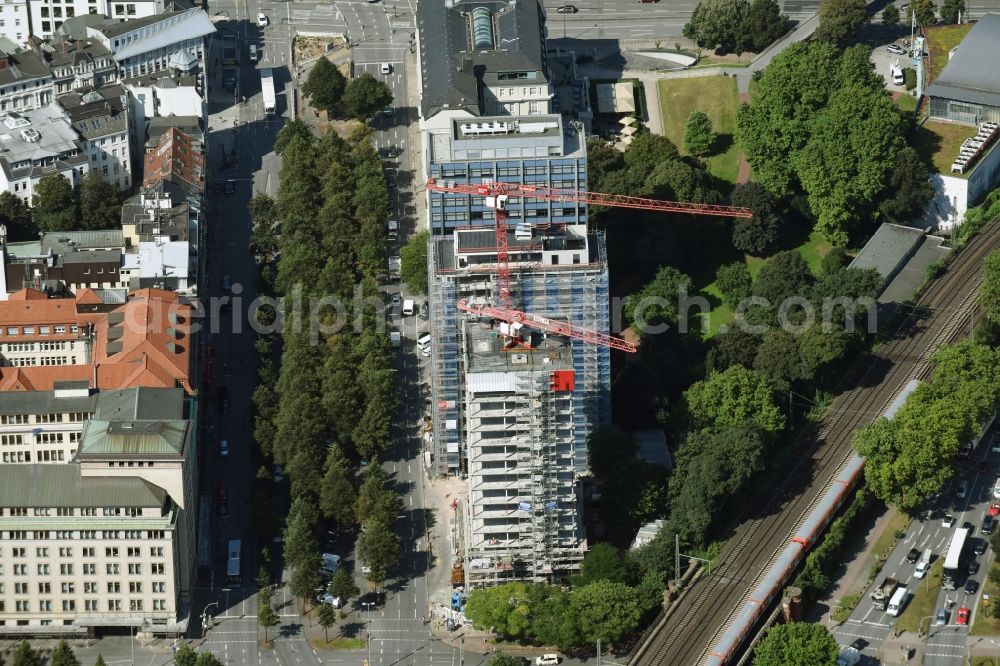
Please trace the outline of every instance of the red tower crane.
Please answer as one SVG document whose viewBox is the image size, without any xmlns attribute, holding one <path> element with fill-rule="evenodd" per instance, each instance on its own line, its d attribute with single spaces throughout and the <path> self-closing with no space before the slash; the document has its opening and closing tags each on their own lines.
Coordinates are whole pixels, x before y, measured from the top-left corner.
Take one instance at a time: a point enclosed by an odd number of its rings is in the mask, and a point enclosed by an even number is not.
<svg viewBox="0 0 1000 666">
<path fill-rule="evenodd" d="M 649 198 L 563 189 L 486 180 L 480 184 L 466 184 L 430 179 L 425 186 L 427 190 L 444 193 L 465 194 L 485 197 L 487 206 L 495 211 L 495 233 L 497 248 L 498 305 L 491 306 L 471 304 L 465 298 L 456 305 L 460 310 L 486 316 L 520 326 L 525 326 L 624 351 L 635 352 L 637 346 L 622 339 L 565 322 L 520 311 L 512 307 L 511 299 L 506 207 L 510 197 L 530 198 L 550 201 L 580 203 L 645 210 L 703 215 L 749 218 L 754 215 L 749 209 L 740 207 L 664 201 Z"/>
</svg>

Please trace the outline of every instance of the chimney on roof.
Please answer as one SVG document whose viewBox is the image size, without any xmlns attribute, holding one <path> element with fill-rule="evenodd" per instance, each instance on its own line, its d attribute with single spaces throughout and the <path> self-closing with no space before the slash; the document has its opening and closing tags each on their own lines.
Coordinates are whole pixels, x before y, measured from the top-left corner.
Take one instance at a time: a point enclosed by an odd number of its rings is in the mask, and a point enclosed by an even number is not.
<svg viewBox="0 0 1000 666">
<path fill-rule="evenodd" d="M 9 68 L 10 64 L 10 58 L 8 54 L 4 52 L 0 51 L 0 69 L 5 69 Z"/>
</svg>

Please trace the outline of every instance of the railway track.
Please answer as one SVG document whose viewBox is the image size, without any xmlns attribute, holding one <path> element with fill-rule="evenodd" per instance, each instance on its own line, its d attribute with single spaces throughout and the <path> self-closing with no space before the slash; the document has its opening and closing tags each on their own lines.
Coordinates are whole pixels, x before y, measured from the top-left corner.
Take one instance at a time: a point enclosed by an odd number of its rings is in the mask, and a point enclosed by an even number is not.
<svg viewBox="0 0 1000 666">
<path fill-rule="evenodd" d="M 629 662 L 634 666 L 656 665 L 679 666 L 699 666 L 755 584 L 850 454 L 853 432 L 871 421 L 883 411 L 900 387 L 911 379 L 924 379 L 930 371 L 930 356 L 938 347 L 953 341 L 971 329 L 983 258 L 993 249 L 1000 246 L 1000 223 L 995 222 L 956 255 L 947 273 L 929 285 L 879 353 L 867 355 L 861 370 L 851 375 L 858 378 L 831 403 L 822 421 L 799 434 L 797 442 L 803 454 L 778 486 L 761 489 L 734 522 L 732 535 L 711 571 L 694 582 L 674 611 L 663 619 Z"/>
</svg>

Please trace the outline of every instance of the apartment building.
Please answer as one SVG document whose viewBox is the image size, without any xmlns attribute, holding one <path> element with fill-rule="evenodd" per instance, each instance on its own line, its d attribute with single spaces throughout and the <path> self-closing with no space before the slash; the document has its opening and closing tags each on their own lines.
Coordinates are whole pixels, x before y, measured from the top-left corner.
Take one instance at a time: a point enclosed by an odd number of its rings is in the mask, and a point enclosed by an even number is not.
<svg viewBox="0 0 1000 666">
<path fill-rule="evenodd" d="M 30 31 L 28 4 L 28 0 L 0 0 L 0 36 L 5 38 L 14 44 L 21 44 L 28 38 Z"/>
<path fill-rule="evenodd" d="M 118 81 L 117 68 L 109 50 L 95 39 L 77 39 L 67 36 L 53 38 L 50 42 L 43 42 L 37 45 L 37 50 L 42 53 L 53 75 L 54 94 L 58 96 L 84 89 L 99 89 Z"/>
<path fill-rule="evenodd" d="M 55 100 L 67 113 L 71 123 L 81 137 L 90 170 L 98 171 L 105 179 L 122 191 L 131 188 L 132 131 L 130 126 L 131 116 L 128 109 L 128 94 L 122 86 L 115 84 L 81 93 L 75 92 L 62 95 Z"/>
<path fill-rule="evenodd" d="M 15 111 L 22 112 L 46 107 L 53 100 L 53 78 L 51 70 L 41 55 L 33 51 L 21 51 L 10 53 L 0 50 L 0 113 Z"/>
<path fill-rule="evenodd" d="M 158 14 L 121 23 L 111 23 L 103 26 L 86 28 L 88 36 L 101 42 L 113 55 L 122 78 L 131 78 L 174 69 L 189 73 L 197 69 L 204 71 L 204 60 L 206 49 L 206 37 L 214 33 L 215 29 L 206 12 L 200 8 L 184 9 L 173 8 Z"/>
<path fill-rule="evenodd" d="M 88 15 L 103 15 L 115 22 L 123 22 L 146 18 L 163 12 L 165 7 L 164 0 L 134 0 L 127 2 L 119 2 L 115 0 L 30 0 L 31 32 L 36 38 L 47 39 L 57 33 L 65 21 L 74 17 Z"/>
<path fill-rule="evenodd" d="M 25 290 L 0 303 L 0 390 L 53 390 L 56 381 L 89 380 L 95 388 L 126 388 L 138 386 L 177 388 L 193 393 L 189 374 L 192 349 L 191 326 L 193 307 L 173 292 L 154 289 L 143 289 L 131 293 L 125 303 L 110 310 L 92 290 L 82 290 L 73 298 L 49 298 L 44 294 Z M 54 373 L 52 366 L 67 366 Z"/>
<path fill-rule="evenodd" d="M 58 232 L 44 232 L 39 240 L 7 243 L 4 229 L 0 225 L 0 259 L 3 269 L 0 273 L 0 300 L 6 300 L 11 293 L 29 290 L 20 295 L 24 298 L 33 298 L 36 291 L 48 296 L 57 295 L 67 297 L 73 292 L 84 289 L 98 290 L 117 289 L 123 290 L 129 287 L 128 275 L 122 270 L 125 239 L 121 230 Z M 124 302 L 124 295 L 118 304 Z"/>
<path fill-rule="evenodd" d="M 55 103 L 44 107 L 24 112 L 10 111 L 0 117 L 0 191 L 9 191 L 26 202 L 31 203 L 38 182 L 43 176 L 53 173 L 59 173 L 68 179 L 73 186 L 79 185 L 90 168 L 84 146 L 65 111 Z"/>
<path fill-rule="evenodd" d="M 88 420 L 74 461 L 62 464 L 0 464 L 0 635 L 89 635 L 127 627 L 147 635 L 184 633 L 189 615 L 195 548 L 195 520 L 190 516 L 196 495 L 194 464 L 197 459 L 190 420 L 101 421 Z"/>
<path fill-rule="evenodd" d="M 433 428 L 428 454 L 430 473 L 464 476 L 469 486 L 460 511 L 466 585 L 475 587 L 515 579 L 560 581 L 576 572 L 587 547 L 578 498 L 581 478 L 589 473 L 586 442 L 590 432 L 610 420 L 610 351 L 606 348 L 492 322 L 458 310 L 459 301 L 497 304 L 497 252 L 494 211 L 485 197 L 427 191 L 429 284 Z M 586 144 L 582 124 L 573 120 L 568 104 L 557 114 L 544 43 L 544 16 L 537 0 L 517 0 L 502 4 L 478 2 L 420 3 L 417 9 L 423 175 L 443 182 L 478 183 L 489 180 L 583 191 L 586 186 Z M 608 271 L 604 236 L 587 228 L 587 208 L 582 203 L 510 200 L 506 205 L 512 307 L 600 332 L 609 331 Z"/>
<path fill-rule="evenodd" d="M 0 391 L 0 456 L 3 463 L 19 464 L 67 462 L 72 461 L 78 452 L 85 423 L 91 419 L 107 422 L 129 420 L 162 420 L 179 419 L 184 416 L 184 392 L 180 389 L 140 387 L 100 390 L 93 389 L 89 380 L 54 381 L 52 390 L 32 391 Z"/>
</svg>

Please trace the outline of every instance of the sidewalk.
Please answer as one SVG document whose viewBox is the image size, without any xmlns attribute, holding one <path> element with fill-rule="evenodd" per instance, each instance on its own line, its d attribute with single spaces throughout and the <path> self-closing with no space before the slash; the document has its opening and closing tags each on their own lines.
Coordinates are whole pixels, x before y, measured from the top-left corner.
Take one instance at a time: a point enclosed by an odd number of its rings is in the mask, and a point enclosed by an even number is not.
<svg viewBox="0 0 1000 666">
<path fill-rule="evenodd" d="M 867 580 L 868 570 L 871 564 L 870 557 L 875 542 L 887 527 L 888 523 L 898 509 L 887 508 L 875 521 L 867 532 L 850 545 L 850 550 L 845 559 L 846 568 L 836 581 L 836 586 L 827 594 L 816 600 L 809 618 L 812 621 L 832 626 L 830 614 L 842 597 L 848 594 L 865 592 L 862 586 Z"/>
</svg>

